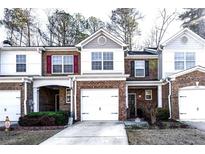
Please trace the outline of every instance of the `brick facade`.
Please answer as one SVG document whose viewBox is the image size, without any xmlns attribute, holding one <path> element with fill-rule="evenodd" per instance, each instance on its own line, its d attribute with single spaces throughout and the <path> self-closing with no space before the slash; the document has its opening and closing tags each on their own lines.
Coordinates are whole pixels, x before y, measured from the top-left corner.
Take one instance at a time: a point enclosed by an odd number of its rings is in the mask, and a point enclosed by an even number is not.
<svg viewBox="0 0 205 154">
<path fill-rule="evenodd" d="M 135 109 L 139 109 L 147 114 L 152 110 L 150 109 L 155 109 L 157 106 L 157 101 L 158 103 L 157 98 L 158 100 L 157 95 L 157 87 L 146 87 L 142 88 L 138 87 L 129 87 L 128 91 L 128 95 L 129 93 L 133 93 L 136 94 L 136 105 Z M 152 100 L 145 100 L 145 90 L 152 90 Z M 149 117 L 149 115 L 145 115 L 148 117 Z M 129 108 L 128 109 L 129 111 Z"/>
<path fill-rule="evenodd" d="M 138 77 L 130 76 L 128 79 L 127 77 L 127 81 L 132 81 L 136 80 L 141 81 L 154 80 L 158 80 L 158 60 L 156 59 L 125 59 L 125 74 L 131 74 L 131 61 L 140 60 L 148 60 L 149 62 L 149 76 L 143 77 Z"/>
<path fill-rule="evenodd" d="M 205 73 L 198 71 L 194 71 L 178 77 L 175 77 L 177 78 L 173 81 L 172 82 L 172 93 L 171 98 L 172 118 L 175 119 L 179 119 L 179 112 L 178 95 L 179 89 L 185 87 L 191 86 L 195 86 L 197 81 L 198 83 L 199 81 L 199 86 L 205 86 Z M 168 95 L 167 93 L 163 93 L 163 98 L 168 100 Z M 168 84 L 164 86 L 163 91 L 166 89 L 167 92 Z M 167 102 L 165 101 L 163 106 L 167 106 Z"/>
<path fill-rule="evenodd" d="M 42 68 L 43 76 L 62 76 L 64 75 L 65 76 L 69 74 L 53 74 L 47 73 L 47 56 L 52 55 L 77 55 L 79 56 L 78 65 L 78 73 L 74 75 L 76 75 L 80 74 L 80 53 L 76 51 L 46 51 L 42 53 L 42 63 L 43 67 Z"/>
<path fill-rule="evenodd" d="M 125 120 L 126 118 L 126 98 L 125 85 L 125 81 L 77 81 L 77 96 L 76 100 L 77 110 L 77 120 L 80 120 L 81 114 L 80 116 L 81 104 L 81 89 L 99 89 L 118 88 L 119 90 L 119 120 Z"/>
</svg>

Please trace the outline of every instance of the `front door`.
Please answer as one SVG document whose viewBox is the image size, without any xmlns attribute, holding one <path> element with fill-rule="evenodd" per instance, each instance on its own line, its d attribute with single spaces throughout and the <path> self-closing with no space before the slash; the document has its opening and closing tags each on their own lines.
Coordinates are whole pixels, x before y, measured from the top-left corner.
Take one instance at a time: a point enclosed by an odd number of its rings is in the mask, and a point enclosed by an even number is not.
<svg viewBox="0 0 205 154">
<path fill-rule="evenodd" d="M 131 118 L 135 118 L 136 116 L 136 94 L 132 93 L 134 94 L 130 93 L 128 96 L 129 110 L 130 119 Z"/>
</svg>

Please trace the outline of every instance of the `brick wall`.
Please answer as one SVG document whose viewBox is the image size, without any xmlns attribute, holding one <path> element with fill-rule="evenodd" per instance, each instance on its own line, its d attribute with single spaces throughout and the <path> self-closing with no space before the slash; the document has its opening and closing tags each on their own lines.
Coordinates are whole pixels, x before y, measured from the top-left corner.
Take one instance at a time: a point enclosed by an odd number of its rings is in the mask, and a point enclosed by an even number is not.
<svg viewBox="0 0 205 154">
<path fill-rule="evenodd" d="M 125 85 L 125 81 L 77 81 L 77 96 L 76 100 L 77 110 L 77 120 L 80 120 L 81 114 L 80 116 L 81 104 L 80 106 L 81 99 L 80 101 L 81 95 L 81 89 L 97 89 L 104 88 L 102 89 L 111 88 L 119 88 L 119 120 L 125 120 L 126 118 L 126 98 Z"/>
<path fill-rule="evenodd" d="M 80 74 L 80 53 L 76 51 L 72 52 L 74 51 L 70 52 L 72 51 L 47 51 L 43 52 L 42 56 L 43 62 L 42 61 L 43 68 L 42 66 L 43 71 L 42 69 L 42 74 L 46 76 L 52 76 L 52 74 L 48 74 L 47 71 L 47 56 L 50 55 L 77 55 L 79 56 L 78 63 L 78 74 Z M 58 74 L 56 74 L 53 76 L 58 76 L 58 75 Z M 67 74 L 63 74 L 63 75 L 67 76 L 65 75 L 69 75 Z M 62 76 L 62 74 L 60 74 L 59 75 L 59 76 Z"/>
<path fill-rule="evenodd" d="M 128 89 L 128 93 L 132 93 L 136 94 L 136 107 L 134 108 L 139 109 L 141 109 L 143 111 L 151 111 L 151 109 L 155 109 L 157 106 L 157 87 L 153 87 L 141 88 L 136 87 L 136 88 L 133 87 Z M 152 90 L 152 100 L 145 100 L 145 90 Z M 147 116 L 149 116 L 148 114 Z"/>
<path fill-rule="evenodd" d="M 62 111 L 70 111 L 70 104 L 66 103 L 66 88 L 64 87 L 60 87 L 59 90 L 59 110 Z"/>
<path fill-rule="evenodd" d="M 140 77 L 136 77 L 132 76 L 134 77 L 130 76 L 129 78 L 126 79 L 129 81 L 138 80 L 142 81 L 147 80 L 158 80 L 158 60 L 156 59 L 137 59 L 135 60 L 149 60 L 149 76 L 143 77 L 144 78 Z M 125 59 L 125 74 L 131 74 L 131 61 L 134 61 L 135 59 L 129 59 Z"/>
<path fill-rule="evenodd" d="M 198 71 L 193 71 L 193 72 L 186 74 L 176 78 L 173 82 L 172 80 L 172 94 L 171 98 L 172 116 L 173 119 L 179 119 L 179 112 L 178 95 L 179 89 L 185 87 L 191 86 L 195 86 L 198 81 L 200 86 L 205 86 L 205 73 Z M 167 93 L 163 93 L 163 98 L 168 98 L 168 93 L 166 92 Z M 163 91 L 166 89 L 167 92 L 168 84 L 164 86 Z M 165 107 L 167 103 L 166 104 L 166 100 L 165 103 Z"/>
</svg>

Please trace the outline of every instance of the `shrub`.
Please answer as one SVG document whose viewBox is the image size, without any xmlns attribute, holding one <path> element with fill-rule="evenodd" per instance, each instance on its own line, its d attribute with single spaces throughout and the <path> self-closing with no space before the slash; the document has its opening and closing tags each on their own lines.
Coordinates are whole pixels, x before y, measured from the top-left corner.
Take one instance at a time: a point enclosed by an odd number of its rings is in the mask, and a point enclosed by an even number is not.
<svg viewBox="0 0 205 154">
<path fill-rule="evenodd" d="M 19 125 L 24 126 L 53 126 L 66 125 L 68 122 L 68 113 L 61 111 L 59 112 L 34 112 L 28 114 L 28 115 L 19 118 Z"/>
<path fill-rule="evenodd" d="M 158 108 L 156 112 L 156 117 L 157 121 L 167 121 L 169 118 L 169 110 L 164 108 Z"/>
</svg>

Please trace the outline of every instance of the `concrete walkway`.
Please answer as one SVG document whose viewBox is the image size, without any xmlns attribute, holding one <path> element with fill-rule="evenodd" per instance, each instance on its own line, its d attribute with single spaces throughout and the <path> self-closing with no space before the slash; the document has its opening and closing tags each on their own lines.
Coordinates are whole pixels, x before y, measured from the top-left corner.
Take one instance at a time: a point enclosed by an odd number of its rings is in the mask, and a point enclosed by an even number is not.
<svg viewBox="0 0 205 154">
<path fill-rule="evenodd" d="M 187 124 L 193 128 L 195 128 L 202 131 L 205 131 L 205 121 L 185 121 L 187 122 L 183 122 Z"/>
<path fill-rule="evenodd" d="M 117 122 L 111 121 L 103 121 L 99 122 L 95 121 L 91 121 L 87 122 L 81 122 L 77 123 L 72 126 L 67 128 L 45 141 L 40 144 L 43 145 L 127 145 L 128 143 L 126 132 L 124 128 L 124 124 L 121 122 L 115 121 Z"/>
</svg>

